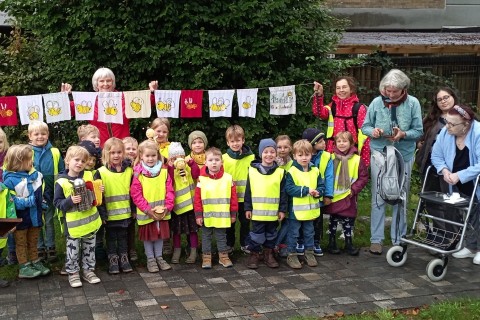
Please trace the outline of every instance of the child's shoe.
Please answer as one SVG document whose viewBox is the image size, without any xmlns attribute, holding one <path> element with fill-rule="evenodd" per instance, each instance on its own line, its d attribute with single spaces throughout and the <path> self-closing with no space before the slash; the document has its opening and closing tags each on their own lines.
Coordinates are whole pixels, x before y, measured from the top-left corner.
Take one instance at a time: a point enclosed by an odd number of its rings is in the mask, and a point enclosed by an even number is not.
<svg viewBox="0 0 480 320">
<path fill-rule="evenodd" d="M 75 288 L 82 287 L 82 283 L 80 279 L 79 272 L 75 272 L 68 275 L 68 277 L 69 283 L 72 288 Z"/>
<path fill-rule="evenodd" d="M 42 260 L 46 260 L 47 258 L 47 252 L 46 250 L 42 248 L 38 248 L 38 258 Z"/>
<path fill-rule="evenodd" d="M 40 259 L 36 259 L 38 260 L 32 262 L 32 267 L 39 271 L 40 271 L 42 276 L 46 275 L 50 273 L 50 269 L 44 266 L 41 260 Z"/>
<path fill-rule="evenodd" d="M 158 257 L 157 256 L 156 261 L 161 270 L 163 271 L 171 269 L 171 266 L 162 258 L 164 257 Z"/>
<path fill-rule="evenodd" d="M 248 260 L 247 261 L 247 268 L 253 269 L 257 269 L 258 268 L 259 260 L 259 254 L 258 252 L 254 252 L 252 251 L 249 256 Z"/>
<path fill-rule="evenodd" d="M 65 263 L 62 267 L 62 268 L 59 272 L 60 275 L 68 275 L 68 271 L 67 273 Z"/>
<path fill-rule="evenodd" d="M 288 266 L 289 266 L 293 269 L 301 269 L 302 267 L 302 266 L 298 258 L 298 255 L 295 253 L 289 253 L 287 257 L 287 262 Z"/>
<path fill-rule="evenodd" d="M 138 255 L 136 251 L 137 250 L 131 250 L 129 253 L 129 260 L 133 262 L 137 261 L 138 259 Z"/>
<path fill-rule="evenodd" d="M 49 247 L 51 248 L 47 248 L 46 253 L 46 260 L 50 262 L 55 261 L 57 259 L 57 255 L 55 247 Z"/>
<path fill-rule="evenodd" d="M 219 264 L 220 264 L 226 268 L 232 267 L 233 265 L 232 261 L 230 259 L 227 251 L 223 251 L 225 252 L 219 252 Z"/>
<path fill-rule="evenodd" d="M 176 264 L 178 264 L 180 262 L 181 252 L 181 248 L 174 248 L 173 254 L 171 259 L 171 263 Z"/>
<path fill-rule="evenodd" d="M 151 273 L 155 273 L 159 272 L 159 268 L 157 262 L 155 258 L 149 258 L 147 261 L 147 270 Z"/>
<path fill-rule="evenodd" d="M 188 257 L 185 262 L 188 264 L 194 264 L 196 262 L 197 258 L 197 248 L 190 248 L 190 253 Z"/>
<path fill-rule="evenodd" d="M 297 255 L 304 255 L 305 249 L 304 244 L 302 243 L 298 243 L 297 241 L 296 249 Z"/>
<path fill-rule="evenodd" d="M 120 259 L 120 268 L 124 273 L 128 273 L 133 271 L 133 269 L 129 261 L 128 256 L 125 252 L 124 254 L 121 254 Z"/>
<path fill-rule="evenodd" d="M 114 254 L 108 256 L 109 262 L 109 267 L 108 272 L 111 274 L 118 274 L 120 271 L 118 261 L 118 256 Z"/>
<path fill-rule="evenodd" d="M 212 257 L 211 253 L 203 253 L 202 256 L 202 268 L 205 269 L 211 269 L 212 267 Z"/>
<path fill-rule="evenodd" d="M 269 248 L 265 248 L 264 251 L 264 262 L 267 266 L 271 268 L 275 268 L 279 267 L 279 265 L 275 258 L 273 253 L 273 249 Z"/>
<path fill-rule="evenodd" d="M 86 281 L 91 284 L 96 284 L 101 282 L 100 278 L 98 278 L 94 272 L 90 270 L 83 270 L 82 273 L 82 278 Z"/>
<path fill-rule="evenodd" d="M 32 266 L 32 263 L 28 262 L 19 266 L 19 278 L 24 278 L 28 279 L 31 278 L 35 278 L 41 275 L 41 271 L 38 270 Z"/>
<path fill-rule="evenodd" d="M 345 250 L 348 254 L 352 256 L 356 256 L 359 255 L 359 249 L 353 246 L 352 239 L 351 237 L 345 237 Z"/>
<path fill-rule="evenodd" d="M 316 243 L 314 246 L 314 247 L 313 251 L 315 256 L 323 256 L 323 251 L 320 246 L 320 244 Z"/>
<path fill-rule="evenodd" d="M 9 265 L 14 265 L 18 264 L 17 255 L 16 257 L 16 253 L 14 250 L 13 252 L 9 252 L 7 256 L 7 260 Z"/>
<path fill-rule="evenodd" d="M 314 255 L 314 251 L 312 250 L 306 250 L 305 253 L 304 258 L 306 262 L 309 267 L 314 267 L 318 266 L 318 262 L 317 262 L 315 257 Z"/>
</svg>

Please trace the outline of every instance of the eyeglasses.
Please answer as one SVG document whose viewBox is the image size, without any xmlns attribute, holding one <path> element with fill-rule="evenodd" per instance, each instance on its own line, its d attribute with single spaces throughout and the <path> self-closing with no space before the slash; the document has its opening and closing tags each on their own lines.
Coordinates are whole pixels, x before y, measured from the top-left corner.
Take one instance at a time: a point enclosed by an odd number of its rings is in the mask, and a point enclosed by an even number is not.
<svg viewBox="0 0 480 320">
<path fill-rule="evenodd" d="M 443 101 L 447 101 L 451 96 L 450 95 L 446 95 L 444 96 L 436 99 L 437 103 L 439 103 Z"/>
<path fill-rule="evenodd" d="M 442 123 L 449 128 L 452 128 L 459 125 L 465 125 L 465 123 L 463 122 L 457 123 L 455 124 L 448 121 L 444 118 L 440 118 L 441 123 Z"/>
</svg>

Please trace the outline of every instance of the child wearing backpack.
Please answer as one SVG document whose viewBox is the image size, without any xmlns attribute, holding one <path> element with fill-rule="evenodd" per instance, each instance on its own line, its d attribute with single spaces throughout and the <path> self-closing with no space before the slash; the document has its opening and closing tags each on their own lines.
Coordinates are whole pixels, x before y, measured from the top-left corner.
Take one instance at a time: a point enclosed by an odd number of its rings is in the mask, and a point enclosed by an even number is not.
<svg viewBox="0 0 480 320">
<path fill-rule="evenodd" d="M 357 196 L 366 185 L 368 181 L 368 168 L 357 153 L 357 149 L 354 145 L 353 135 L 347 131 L 341 131 L 335 137 L 335 145 L 332 155 L 335 179 L 332 203 L 326 207 L 326 213 L 330 214 L 330 218 L 328 231 L 329 237 L 329 241 L 327 249 L 330 254 L 339 254 L 340 252 L 336 244 L 336 234 L 338 222 L 342 223 L 343 230 L 345 238 L 345 251 L 350 255 L 355 256 L 359 254 L 359 250 L 353 246 L 352 239 L 352 232 L 357 214 Z"/>
</svg>

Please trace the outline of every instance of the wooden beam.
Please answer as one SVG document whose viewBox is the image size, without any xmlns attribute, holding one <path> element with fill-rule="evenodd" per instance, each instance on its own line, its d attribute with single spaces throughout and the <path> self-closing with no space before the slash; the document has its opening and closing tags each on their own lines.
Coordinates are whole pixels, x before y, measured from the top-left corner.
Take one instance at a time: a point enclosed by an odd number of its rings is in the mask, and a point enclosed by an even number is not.
<svg viewBox="0 0 480 320">
<path fill-rule="evenodd" d="M 425 45 L 397 45 L 399 44 L 391 45 L 385 44 L 377 46 L 378 45 L 357 45 L 354 44 L 350 45 L 339 45 L 333 53 L 336 54 L 370 54 L 380 50 L 390 54 L 430 54 L 439 53 L 462 54 L 471 54 L 480 55 L 480 45 L 445 45 L 441 46 L 437 45 L 433 46 Z"/>
</svg>

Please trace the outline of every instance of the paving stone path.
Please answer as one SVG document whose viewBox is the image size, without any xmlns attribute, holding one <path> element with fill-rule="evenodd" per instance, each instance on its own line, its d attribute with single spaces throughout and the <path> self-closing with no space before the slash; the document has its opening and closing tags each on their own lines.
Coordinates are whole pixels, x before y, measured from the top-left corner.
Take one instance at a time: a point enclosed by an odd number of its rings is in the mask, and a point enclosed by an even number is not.
<svg viewBox="0 0 480 320">
<path fill-rule="evenodd" d="M 373 256 L 363 249 L 359 257 L 337 256 L 328 255 L 318 258 L 319 266 L 315 268 L 305 266 L 300 270 L 291 270 L 283 259 L 279 269 L 270 269 L 263 265 L 258 270 L 251 270 L 245 267 L 246 255 L 234 260 L 234 268 L 226 269 L 216 264 L 212 270 L 202 270 L 199 263 L 195 266 L 185 265 L 173 265 L 173 270 L 152 274 L 139 267 L 134 273 L 112 276 L 101 270 L 97 273 L 103 282 L 96 285 L 85 284 L 79 289 L 70 288 L 66 277 L 55 274 L 39 279 L 15 281 L 9 288 L 0 289 L 0 319 L 129 319 L 287 319 L 297 316 L 310 316 L 319 317 L 342 312 L 346 314 L 377 310 L 381 308 L 399 309 L 423 305 L 454 298 L 480 296 L 480 266 L 475 266 L 470 259 L 459 260 L 451 258 L 447 274 L 443 281 L 432 283 L 426 276 L 426 265 L 433 257 L 421 249 L 409 247 L 407 263 L 402 267 L 395 268 L 388 265 L 384 256 Z"/>
</svg>

